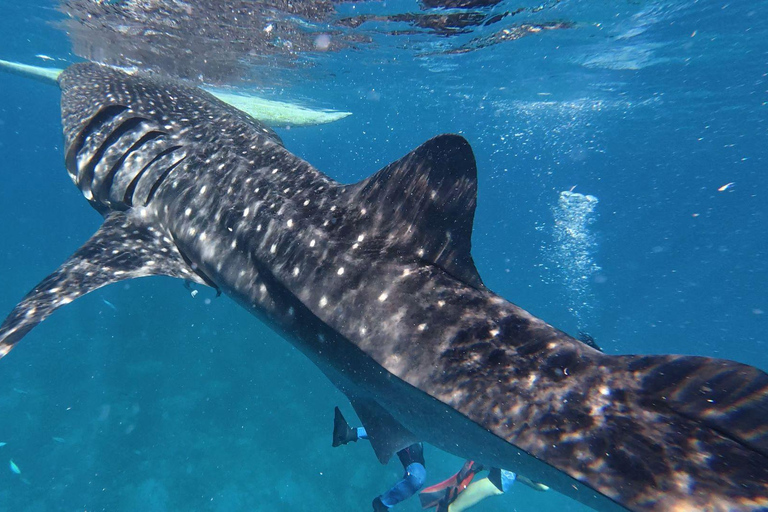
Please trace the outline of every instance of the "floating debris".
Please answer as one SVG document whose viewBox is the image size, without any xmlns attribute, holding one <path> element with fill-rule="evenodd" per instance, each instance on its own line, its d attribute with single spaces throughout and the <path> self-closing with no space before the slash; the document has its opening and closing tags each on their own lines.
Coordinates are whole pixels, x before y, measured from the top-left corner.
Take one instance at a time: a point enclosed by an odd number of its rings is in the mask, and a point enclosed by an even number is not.
<svg viewBox="0 0 768 512">
<path fill-rule="evenodd" d="M 198 295 L 198 290 L 192 290 L 191 292 L 191 296 L 192 298 L 196 297 L 197 293 Z"/>
<path fill-rule="evenodd" d="M 316 37 L 314 41 L 314 45 L 316 49 L 322 51 L 326 51 L 330 48 L 331 44 L 331 37 L 326 34 L 321 34 Z"/>
<path fill-rule="evenodd" d="M 19 468 L 14 462 L 13 460 L 10 460 L 9 463 L 10 470 L 14 473 L 18 475 L 22 474 Z"/>
<path fill-rule="evenodd" d="M 730 182 L 718 188 L 719 193 L 720 192 L 723 192 L 730 189 L 731 188 L 735 185 L 735 182 Z"/>
</svg>

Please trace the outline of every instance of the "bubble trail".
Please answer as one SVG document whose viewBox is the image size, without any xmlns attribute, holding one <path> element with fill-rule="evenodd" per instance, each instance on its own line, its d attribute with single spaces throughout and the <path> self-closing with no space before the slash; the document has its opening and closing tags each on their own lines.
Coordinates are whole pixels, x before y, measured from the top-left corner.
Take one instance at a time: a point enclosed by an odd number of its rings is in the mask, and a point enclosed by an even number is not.
<svg viewBox="0 0 768 512">
<path fill-rule="evenodd" d="M 595 209 L 599 201 L 596 197 L 570 191 L 560 192 L 557 204 L 552 209 L 554 218 L 553 237 L 554 243 L 550 255 L 561 281 L 568 291 L 567 304 L 568 310 L 576 318 L 579 329 L 583 329 L 593 308 L 593 300 L 591 286 L 592 278 L 600 269 L 593 259 L 597 248 L 597 241 L 590 228 L 596 219 Z"/>
</svg>

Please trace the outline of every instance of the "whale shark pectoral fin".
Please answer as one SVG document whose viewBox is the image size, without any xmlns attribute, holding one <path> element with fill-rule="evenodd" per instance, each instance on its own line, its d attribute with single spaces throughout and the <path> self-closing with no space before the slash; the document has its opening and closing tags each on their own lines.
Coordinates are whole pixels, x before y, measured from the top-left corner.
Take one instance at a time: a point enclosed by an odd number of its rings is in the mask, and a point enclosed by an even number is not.
<svg viewBox="0 0 768 512">
<path fill-rule="evenodd" d="M 471 239 L 477 192 L 477 170 L 474 155 L 468 142 L 461 136 L 447 134 L 431 139 L 404 157 L 382 169 L 366 180 L 346 187 L 347 201 L 361 211 L 360 226 L 402 255 L 411 255 L 440 267 L 447 273 L 473 287 L 482 288 L 483 284 L 471 256 Z"/>
<path fill-rule="evenodd" d="M 155 275 L 162 275 L 181 278 L 203 284 L 208 284 L 204 278 L 191 269 L 171 239 L 156 229 L 143 223 L 136 209 L 127 213 L 119 212 L 109 215 L 98 231 L 65 262 L 24 297 L 0 326 L 0 358 L 7 354 L 20 339 L 57 309 L 83 295 L 108 284 L 127 279 Z"/>
<path fill-rule="evenodd" d="M 350 398 L 351 404 L 366 430 L 367 434 L 378 460 L 383 464 L 387 463 L 395 453 L 410 445 L 420 441 L 395 419 L 380 405 L 372 399 L 358 397 Z"/>
</svg>

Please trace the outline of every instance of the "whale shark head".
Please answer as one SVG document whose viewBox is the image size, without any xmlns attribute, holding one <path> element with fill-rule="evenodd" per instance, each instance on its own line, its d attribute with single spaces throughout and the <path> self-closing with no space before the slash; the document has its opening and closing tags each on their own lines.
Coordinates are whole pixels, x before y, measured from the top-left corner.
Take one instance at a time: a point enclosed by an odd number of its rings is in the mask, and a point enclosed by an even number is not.
<svg viewBox="0 0 768 512">
<path fill-rule="evenodd" d="M 58 77 L 62 92 L 62 119 L 65 138 L 65 155 L 66 167 L 72 179 L 92 206 L 102 213 L 112 210 L 123 211 L 133 206 L 147 206 L 166 179 L 190 154 L 190 146 L 200 147 L 209 144 L 219 147 L 235 147 L 266 139 L 277 144 L 283 144 L 275 132 L 261 122 L 199 89 L 179 86 L 176 82 L 161 82 L 163 86 L 151 89 L 141 88 L 142 78 L 109 68 L 84 65 L 72 67 Z M 102 98 L 97 103 L 90 100 L 95 97 Z M 210 123 L 198 123 L 198 119 L 205 119 Z"/>
</svg>

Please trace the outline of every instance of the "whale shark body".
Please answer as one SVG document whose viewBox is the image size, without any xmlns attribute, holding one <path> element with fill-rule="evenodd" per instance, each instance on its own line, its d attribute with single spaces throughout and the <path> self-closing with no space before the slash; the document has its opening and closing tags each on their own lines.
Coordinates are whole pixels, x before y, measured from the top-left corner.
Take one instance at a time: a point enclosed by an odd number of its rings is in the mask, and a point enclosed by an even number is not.
<svg viewBox="0 0 768 512">
<path fill-rule="evenodd" d="M 236 300 L 298 347 L 350 399 L 381 462 L 415 441 L 425 441 L 459 456 L 519 472 L 599 510 L 668 511 L 756 511 L 768 508 L 768 375 L 755 368 L 725 360 L 680 356 L 608 356 L 556 329 L 486 289 L 469 254 L 477 188 L 475 159 L 468 143 L 458 135 L 437 136 L 361 183 L 340 185 L 285 149 L 274 131 L 202 90 L 92 64 L 77 64 L 60 74 L 66 167 L 77 187 L 105 220 L 101 228 L 57 270 L 36 286 L 16 307 L 0 327 L 0 356 L 6 355 L 25 334 L 57 308 L 103 285 L 140 276 L 167 275 L 215 287 Z"/>
</svg>

